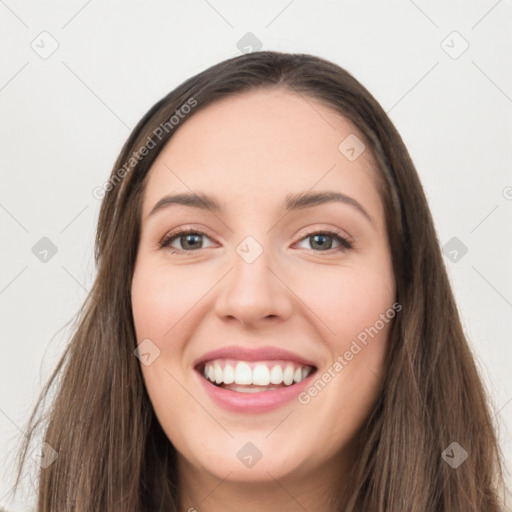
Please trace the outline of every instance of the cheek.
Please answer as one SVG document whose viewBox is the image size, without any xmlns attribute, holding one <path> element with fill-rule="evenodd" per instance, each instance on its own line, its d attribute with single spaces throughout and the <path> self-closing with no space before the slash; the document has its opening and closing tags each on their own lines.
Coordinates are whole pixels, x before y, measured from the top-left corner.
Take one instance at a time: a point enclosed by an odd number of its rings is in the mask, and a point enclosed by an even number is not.
<svg viewBox="0 0 512 512">
<path fill-rule="evenodd" d="M 396 312 L 393 306 L 395 302 L 395 288 L 391 265 L 383 258 L 384 264 L 379 264 L 340 268 L 316 280 L 316 284 L 324 286 L 307 295 L 307 303 L 329 329 L 324 339 L 329 351 L 329 358 L 310 387 L 302 396 L 301 402 L 326 430 L 333 433 L 333 438 L 342 445 L 357 431 L 369 413 L 378 393 L 382 378 L 389 334 Z M 306 297 L 307 291 L 305 287 L 302 292 Z"/>
<path fill-rule="evenodd" d="M 179 334 L 186 328 L 187 314 L 205 292 L 198 289 L 196 276 L 195 286 L 189 281 L 195 277 L 181 268 L 173 272 L 149 258 L 142 256 L 138 261 L 133 275 L 131 293 L 134 324 L 138 344 L 149 338 L 160 350 L 158 357 L 149 365 L 140 364 L 145 386 L 159 422 L 170 439 L 179 443 L 183 432 L 187 429 L 181 425 L 180 416 L 176 417 L 172 411 L 192 409 L 189 396 L 180 384 L 184 382 L 184 375 L 181 366 L 186 337 Z M 200 415 L 200 411 L 193 410 L 195 414 Z"/>
<path fill-rule="evenodd" d="M 138 341 L 145 338 L 149 338 L 163 342 L 166 335 L 180 322 L 180 328 L 187 319 L 187 315 L 211 286 L 197 274 L 182 267 L 173 271 L 160 265 L 147 263 L 142 260 L 135 270 L 132 282 L 132 307 L 135 326 Z"/>
<path fill-rule="evenodd" d="M 307 272 L 302 274 L 297 283 L 301 282 L 298 294 L 306 304 L 323 322 L 335 344 L 339 344 L 342 349 L 344 341 L 353 338 L 380 319 L 380 315 L 386 313 L 394 303 L 395 289 L 392 273 L 385 265 L 368 265 L 355 267 L 341 267 L 336 269 L 328 268 L 320 270 L 317 267 L 309 278 Z"/>
</svg>

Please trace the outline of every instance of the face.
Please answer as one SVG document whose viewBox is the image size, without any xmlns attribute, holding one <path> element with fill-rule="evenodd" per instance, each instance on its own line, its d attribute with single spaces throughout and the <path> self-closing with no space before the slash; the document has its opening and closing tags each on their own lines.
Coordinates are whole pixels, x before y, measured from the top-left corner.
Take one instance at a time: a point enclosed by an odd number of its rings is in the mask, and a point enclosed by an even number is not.
<svg viewBox="0 0 512 512">
<path fill-rule="evenodd" d="M 137 340 L 149 354 L 141 367 L 149 396 L 161 426 L 177 450 L 181 468 L 239 482 L 297 478 L 339 472 L 347 460 L 356 434 L 366 419 L 379 391 L 388 336 L 394 314 L 395 286 L 382 203 L 377 190 L 375 164 L 368 148 L 357 157 L 363 137 L 348 120 L 315 100 L 279 90 L 263 90 L 225 98 L 194 114 L 181 126 L 151 167 L 143 199 L 141 236 L 132 286 L 132 301 Z M 174 202 L 171 195 L 190 194 L 189 201 Z M 330 194 L 308 202 L 307 194 Z"/>
</svg>

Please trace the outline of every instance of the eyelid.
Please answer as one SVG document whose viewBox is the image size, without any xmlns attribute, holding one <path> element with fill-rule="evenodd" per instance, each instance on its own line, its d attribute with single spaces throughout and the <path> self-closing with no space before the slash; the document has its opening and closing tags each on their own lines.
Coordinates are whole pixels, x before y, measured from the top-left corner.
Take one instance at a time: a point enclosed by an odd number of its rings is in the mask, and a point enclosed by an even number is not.
<svg viewBox="0 0 512 512">
<path fill-rule="evenodd" d="M 293 244 L 295 245 L 302 242 L 315 235 L 325 235 L 331 238 L 336 242 L 338 242 L 339 246 L 323 251 L 319 251 L 312 249 L 306 249 L 316 254 L 332 255 L 334 253 L 340 253 L 355 249 L 353 238 L 336 229 L 330 228 L 318 229 L 314 229 L 305 233 L 300 236 L 298 241 Z"/>
<path fill-rule="evenodd" d="M 166 248 L 170 242 L 170 241 L 186 234 L 199 234 L 204 236 L 214 241 L 214 237 L 208 233 L 208 231 L 202 228 L 196 228 L 190 225 L 186 225 L 175 229 L 165 234 L 162 238 L 158 243 L 160 248 Z M 185 251 L 178 249 L 174 249 L 178 252 L 187 252 L 192 253 L 198 251 Z"/>
<path fill-rule="evenodd" d="M 299 231 L 297 235 L 300 241 L 307 236 L 311 236 L 317 234 L 328 234 L 332 236 L 336 236 L 341 238 L 347 241 L 352 245 L 355 243 L 353 237 L 347 232 L 338 228 L 331 226 L 324 227 L 316 225 L 311 227 L 304 228 Z"/>
</svg>

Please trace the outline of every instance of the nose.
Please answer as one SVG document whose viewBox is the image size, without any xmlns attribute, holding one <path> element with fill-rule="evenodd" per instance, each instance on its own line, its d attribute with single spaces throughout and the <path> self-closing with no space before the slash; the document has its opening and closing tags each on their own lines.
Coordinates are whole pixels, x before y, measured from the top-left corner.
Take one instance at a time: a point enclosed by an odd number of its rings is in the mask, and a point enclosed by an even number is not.
<svg viewBox="0 0 512 512">
<path fill-rule="evenodd" d="M 220 291 L 215 304 L 215 313 L 222 319 L 234 319 L 247 328 L 254 328 L 261 327 L 267 324 L 279 322 L 289 318 L 293 310 L 293 294 L 286 282 L 286 277 L 271 269 L 272 263 L 269 252 L 265 249 L 256 260 L 249 263 L 236 252 L 232 261 L 233 268 L 222 281 Z"/>
</svg>

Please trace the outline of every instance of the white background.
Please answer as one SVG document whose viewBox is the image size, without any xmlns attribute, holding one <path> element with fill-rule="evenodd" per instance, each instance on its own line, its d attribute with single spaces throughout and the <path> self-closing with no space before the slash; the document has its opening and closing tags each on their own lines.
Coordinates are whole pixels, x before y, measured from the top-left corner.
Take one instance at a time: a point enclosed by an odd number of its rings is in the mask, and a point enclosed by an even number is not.
<svg viewBox="0 0 512 512">
<path fill-rule="evenodd" d="M 72 331 L 72 320 L 94 279 L 93 239 L 100 204 L 91 191 L 106 181 L 119 150 L 137 121 L 154 103 L 187 78 L 220 61 L 241 54 L 236 44 L 248 32 L 253 32 L 265 49 L 309 53 L 334 61 L 356 76 L 380 102 L 399 130 L 413 158 L 425 188 L 442 246 L 455 236 L 467 246 L 468 252 L 456 262 L 445 259 L 465 328 L 492 399 L 509 468 L 512 462 L 512 339 L 512 234 L 512 135 L 512 4 L 511 0 L 454 1 L 268 1 L 252 2 L 231 0 L 129 1 L 69 0 L 65 2 L 0 0 L 2 67 L 0 82 L 2 186 L 0 196 L 1 246 L 0 303 L 2 323 L 0 370 L 0 503 L 13 512 L 29 510 L 30 497 L 21 495 L 15 502 L 7 495 L 12 485 L 14 451 L 36 397 Z M 48 237 L 59 250 L 46 264 L 35 257 L 31 248 L 43 237 Z M 43 60 L 30 44 L 42 52 L 51 50 L 52 38 L 58 43 L 57 51 Z"/>
</svg>

